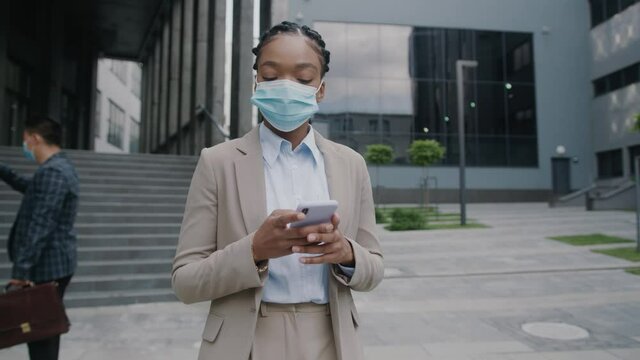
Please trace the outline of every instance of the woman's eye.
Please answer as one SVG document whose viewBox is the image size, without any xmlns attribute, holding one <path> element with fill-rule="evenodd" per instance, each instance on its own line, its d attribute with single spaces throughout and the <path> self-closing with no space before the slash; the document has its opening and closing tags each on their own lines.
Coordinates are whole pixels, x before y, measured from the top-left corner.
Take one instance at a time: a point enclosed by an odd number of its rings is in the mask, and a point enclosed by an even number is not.
<svg viewBox="0 0 640 360">
<path fill-rule="evenodd" d="M 299 82 L 303 84 L 308 84 L 312 82 L 313 80 L 297 79 L 298 81 Z"/>
<path fill-rule="evenodd" d="M 262 77 L 264 81 L 273 81 L 277 79 L 277 77 L 266 77 L 264 76 Z"/>
</svg>

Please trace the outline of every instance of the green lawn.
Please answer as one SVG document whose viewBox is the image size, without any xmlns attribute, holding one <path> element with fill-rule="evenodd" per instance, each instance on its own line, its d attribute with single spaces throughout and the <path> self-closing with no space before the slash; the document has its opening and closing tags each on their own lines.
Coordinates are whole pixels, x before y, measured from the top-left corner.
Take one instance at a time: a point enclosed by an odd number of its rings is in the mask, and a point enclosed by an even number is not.
<svg viewBox="0 0 640 360">
<path fill-rule="evenodd" d="M 488 226 L 478 223 L 473 219 L 468 219 L 467 225 L 463 226 L 459 225 L 460 219 L 460 213 L 437 213 L 435 208 L 404 207 L 400 208 L 395 208 L 389 207 L 387 208 L 379 208 L 376 210 L 378 223 L 386 223 L 385 229 L 392 231 L 417 230 L 431 230 L 454 229 L 488 228 Z M 405 213 L 394 223 L 392 214 L 395 209 L 399 209 Z"/>
<path fill-rule="evenodd" d="M 479 223 L 471 223 L 467 222 L 466 226 L 462 226 L 458 223 L 431 223 L 426 226 L 425 230 L 432 230 L 453 229 L 460 229 L 489 228 L 489 226 Z"/>
<path fill-rule="evenodd" d="M 562 242 L 572 245 L 581 246 L 593 245 L 627 243 L 634 241 L 632 240 L 600 234 L 587 234 L 585 235 L 563 236 L 552 237 L 548 238 L 551 239 Z"/>
<path fill-rule="evenodd" d="M 629 269 L 624 270 L 628 273 L 635 275 L 640 275 L 640 268 L 632 268 L 630 269 Z"/>
<path fill-rule="evenodd" d="M 427 208 L 411 207 L 403 207 L 399 209 L 410 209 L 422 213 L 426 218 L 428 222 L 435 221 L 455 221 L 459 222 L 460 218 L 460 213 L 437 213 L 435 208 L 431 207 Z M 388 207 L 386 208 L 378 208 L 376 211 L 383 215 L 383 221 L 378 221 L 378 223 L 389 223 L 392 211 L 397 208 Z"/>
<path fill-rule="evenodd" d="M 640 262 L 640 253 L 636 252 L 635 247 L 629 247 L 625 248 L 606 249 L 600 250 L 592 250 L 593 252 L 611 256 L 615 257 L 634 262 Z"/>
</svg>

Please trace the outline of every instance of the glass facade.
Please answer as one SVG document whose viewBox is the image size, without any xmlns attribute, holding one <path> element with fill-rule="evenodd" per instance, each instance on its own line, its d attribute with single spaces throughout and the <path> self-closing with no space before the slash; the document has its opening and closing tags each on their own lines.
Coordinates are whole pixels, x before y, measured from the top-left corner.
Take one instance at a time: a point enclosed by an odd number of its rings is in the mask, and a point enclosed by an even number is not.
<svg viewBox="0 0 640 360">
<path fill-rule="evenodd" d="M 631 176 L 635 176 L 635 158 L 639 156 L 640 156 L 640 145 L 636 145 L 628 148 L 629 156 L 629 172 Z"/>
<path fill-rule="evenodd" d="M 637 62 L 620 70 L 610 73 L 593 81 L 594 93 L 596 97 L 604 95 L 630 85 L 640 82 L 640 62 Z"/>
<path fill-rule="evenodd" d="M 623 11 L 627 8 L 639 2 L 640 0 L 590 0 L 591 17 L 591 21 L 593 28 L 611 18 L 617 14 Z"/>
<path fill-rule="evenodd" d="M 622 149 L 616 149 L 597 153 L 598 179 L 607 179 L 611 178 L 622 177 L 624 173 L 623 166 L 623 158 Z"/>
<path fill-rule="evenodd" d="M 123 142 L 122 140 L 124 128 L 125 114 L 124 110 L 117 105 L 113 101 L 109 100 L 109 107 L 108 130 L 107 141 L 111 144 L 121 149 L 123 148 Z"/>
<path fill-rule="evenodd" d="M 138 120 L 132 117 L 130 117 L 129 140 L 129 153 L 139 153 L 139 134 L 140 124 Z"/>
<path fill-rule="evenodd" d="M 313 118 L 314 126 L 330 138 L 363 153 L 369 144 L 381 143 L 393 146 L 396 156 L 395 163 L 408 163 L 408 147 L 414 139 L 436 139 L 447 149 L 442 165 L 457 165 L 459 159 L 456 80 L 456 63 L 457 59 L 478 60 L 478 69 L 465 71 L 465 120 L 467 163 L 471 166 L 536 167 L 538 163 L 533 44 L 532 34 L 503 32 L 371 24 L 316 22 L 314 26 L 324 38 L 331 53 L 330 70 L 327 74 L 325 99 L 320 104 L 320 112 Z"/>
</svg>

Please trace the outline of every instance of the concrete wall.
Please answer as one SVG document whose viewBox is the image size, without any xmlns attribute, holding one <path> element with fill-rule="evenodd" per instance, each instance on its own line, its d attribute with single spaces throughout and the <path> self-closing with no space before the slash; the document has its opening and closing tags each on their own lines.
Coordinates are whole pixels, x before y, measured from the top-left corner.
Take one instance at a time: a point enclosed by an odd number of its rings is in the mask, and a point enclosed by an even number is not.
<svg viewBox="0 0 640 360">
<path fill-rule="evenodd" d="M 634 119 L 634 115 L 640 113 L 640 82 L 595 98 L 592 103 L 591 110 L 591 119 L 593 126 L 593 143 L 595 152 L 623 148 L 623 156 L 624 176 L 630 176 L 628 147 L 640 144 L 640 133 L 635 133 L 631 131 Z M 640 61 L 640 3 L 634 5 L 594 28 L 591 32 L 592 52 L 593 62 L 591 78 L 595 79 L 619 70 Z M 596 162 L 595 155 L 592 162 Z"/>
<path fill-rule="evenodd" d="M 527 189 L 532 191 L 549 189 L 551 185 L 550 158 L 555 155 L 556 146 L 562 144 L 567 150 L 567 156 L 577 157 L 580 162 L 572 166 L 571 186 L 576 190 L 590 183 L 594 175 L 589 114 L 591 102 L 591 75 L 589 31 L 590 21 L 588 2 L 583 0 L 482 0 L 403 0 L 397 1 L 375 0 L 353 0 L 349 1 L 331 0 L 289 0 L 289 18 L 311 25 L 316 21 L 356 22 L 489 30 L 530 32 L 534 35 L 539 162 L 539 168 L 471 168 L 467 171 L 469 188 L 478 189 Z M 394 166 L 380 169 L 380 181 L 382 185 L 408 189 L 415 187 L 418 182 L 421 169 Z M 457 170 L 452 168 L 431 167 L 428 175 L 438 177 L 440 188 L 453 189 L 457 187 Z M 326 45 L 331 51 L 331 44 Z"/>
<path fill-rule="evenodd" d="M 593 61 L 591 74 L 592 80 L 621 69 L 633 63 L 640 61 L 640 3 L 632 6 L 591 30 L 592 55 Z"/>
</svg>

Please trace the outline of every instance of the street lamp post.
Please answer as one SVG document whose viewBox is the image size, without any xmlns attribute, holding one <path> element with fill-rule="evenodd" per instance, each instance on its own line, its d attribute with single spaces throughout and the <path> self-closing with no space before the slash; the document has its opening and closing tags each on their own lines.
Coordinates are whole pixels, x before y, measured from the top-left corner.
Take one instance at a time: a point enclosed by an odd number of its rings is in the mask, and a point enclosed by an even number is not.
<svg viewBox="0 0 640 360">
<path fill-rule="evenodd" d="M 478 66 L 478 62 L 470 60 L 456 60 L 457 87 L 458 116 L 459 148 L 460 155 L 459 168 L 459 188 L 460 210 L 461 214 L 460 221 L 461 226 L 466 225 L 466 202 L 465 191 L 466 186 L 465 171 L 466 161 L 464 115 L 464 85 L 463 72 L 465 67 L 474 68 Z"/>
<path fill-rule="evenodd" d="M 636 196 L 636 232 L 637 230 L 636 237 L 636 252 L 640 252 L 640 156 L 636 156 L 634 160 L 635 164 L 635 174 Z"/>
</svg>

